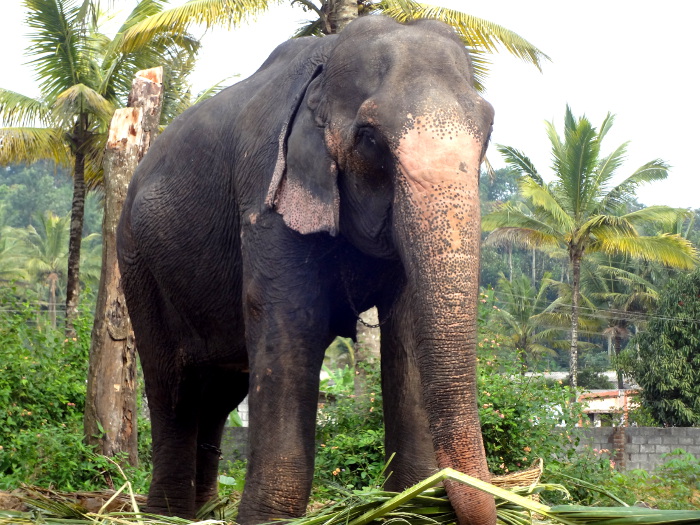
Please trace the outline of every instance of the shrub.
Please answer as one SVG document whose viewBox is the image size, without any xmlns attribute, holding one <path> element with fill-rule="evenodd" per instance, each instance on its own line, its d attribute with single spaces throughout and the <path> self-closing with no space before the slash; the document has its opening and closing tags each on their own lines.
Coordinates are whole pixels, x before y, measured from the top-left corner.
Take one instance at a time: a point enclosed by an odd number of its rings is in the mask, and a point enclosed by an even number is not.
<svg viewBox="0 0 700 525">
<path fill-rule="evenodd" d="M 559 383 L 551 384 L 541 377 L 520 375 L 519 363 L 497 355 L 501 344 L 498 336 L 483 337 L 479 343 L 478 398 L 482 430 L 489 468 L 493 473 L 502 474 L 527 468 L 535 458 L 543 458 L 546 463 L 550 460 L 567 456 L 578 441 L 574 427 L 583 415 L 580 404 L 571 402 L 572 394 L 570 388 Z"/>
<path fill-rule="evenodd" d="M 681 449 L 677 449 L 663 456 L 664 463 L 651 472 L 639 469 L 626 472 L 615 473 L 606 483 L 605 488 L 619 495 L 629 504 L 641 501 L 655 508 L 672 510 L 695 509 L 700 510 L 700 460 Z"/>
<path fill-rule="evenodd" d="M 598 490 L 609 486 L 611 479 L 616 475 L 611 451 L 607 449 L 596 449 L 586 445 L 577 450 L 572 447 L 565 457 L 560 456 L 551 461 L 545 463 L 545 471 L 542 480 L 547 483 L 556 483 L 565 486 L 570 494 L 570 498 L 565 498 L 562 493 L 554 491 L 543 493 L 548 504 L 574 504 L 592 506 L 602 506 L 611 505 L 610 498 Z"/>
<path fill-rule="evenodd" d="M 12 489 L 23 483 L 49 486 L 61 490 L 89 490 L 104 488 L 106 478 L 117 476 L 116 484 L 120 484 L 118 470 L 112 462 L 96 454 L 83 441 L 83 417 L 92 313 L 83 314 L 76 322 L 77 338 L 66 339 L 61 330 L 37 322 L 43 314 L 20 300 L 13 289 L 0 289 L 0 351 L 3 355 L 0 370 L 0 466 L 0 489 Z M 138 491 L 145 488 L 148 474 L 145 470 L 129 469 L 128 476 Z"/>
<path fill-rule="evenodd" d="M 348 366 L 330 373 L 330 378 L 322 382 L 321 388 L 328 400 L 319 408 L 317 431 L 317 452 L 315 473 L 317 485 L 338 485 L 347 489 L 358 489 L 379 484 L 385 462 L 380 375 L 376 367 L 367 367 L 366 387 L 369 391 L 357 397 L 354 391 L 354 370 Z"/>
<path fill-rule="evenodd" d="M 637 336 L 622 357 L 622 363 L 641 387 L 640 397 L 642 404 L 661 426 L 700 426 L 700 339 L 697 322 L 700 315 L 700 269 L 671 279 L 660 295 L 659 305 L 646 330 Z"/>
</svg>

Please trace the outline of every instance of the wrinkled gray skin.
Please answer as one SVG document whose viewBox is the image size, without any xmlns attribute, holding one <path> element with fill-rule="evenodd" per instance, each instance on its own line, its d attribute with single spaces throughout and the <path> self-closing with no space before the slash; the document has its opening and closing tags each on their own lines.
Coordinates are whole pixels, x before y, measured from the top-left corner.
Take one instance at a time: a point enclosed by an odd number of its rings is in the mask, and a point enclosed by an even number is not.
<svg viewBox="0 0 700 525">
<path fill-rule="evenodd" d="M 118 232 L 120 268 L 145 377 L 153 428 L 153 476 L 147 510 L 187 517 L 215 493 L 220 438 L 226 417 L 246 395 L 250 395 L 250 459 L 238 522 L 247 525 L 304 514 L 313 474 L 315 417 L 323 352 L 335 336 L 354 336 L 357 313 L 377 304 L 382 325 L 381 365 L 385 408 L 387 455 L 396 452 L 387 488 L 400 490 L 447 465 L 483 479 L 489 479 L 477 414 L 475 376 L 476 303 L 479 257 L 478 169 L 486 149 L 494 111 L 474 90 L 468 54 L 449 26 L 427 20 L 404 26 L 382 17 L 364 17 L 350 24 L 340 36 L 292 40 L 278 47 L 256 74 L 181 115 L 158 139 L 138 169 L 131 184 Z M 494 499 L 476 491 L 447 483 L 448 492 L 462 525 L 495 525 Z"/>
</svg>

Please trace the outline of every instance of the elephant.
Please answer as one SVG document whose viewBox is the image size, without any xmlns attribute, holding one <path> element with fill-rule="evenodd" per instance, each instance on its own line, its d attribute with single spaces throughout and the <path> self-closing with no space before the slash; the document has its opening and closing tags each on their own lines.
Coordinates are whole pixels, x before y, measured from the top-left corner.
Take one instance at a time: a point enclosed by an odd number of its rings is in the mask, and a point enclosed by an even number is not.
<svg viewBox="0 0 700 525">
<path fill-rule="evenodd" d="M 143 372 L 152 423 L 153 471 L 147 507 L 150 512 L 188 517 L 216 493 L 221 436 L 228 415 L 248 394 L 250 415 L 248 463 L 238 522 L 247 525 L 300 516 L 306 511 L 314 469 L 316 413 L 323 353 L 336 336 L 355 337 L 358 313 L 376 305 L 381 327 L 381 373 L 387 456 L 395 454 L 385 488 L 399 491 L 447 466 L 489 481 L 476 400 L 476 338 L 480 229 L 478 177 L 493 125 L 494 108 L 475 91 L 469 52 L 452 28 L 438 21 L 420 20 L 405 24 L 377 15 L 354 20 L 339 35 L 293 39 L 280 45 L 253 75 L 187 110 L 162 132 L 138 167 L 129 187 L 118 229 L 118 256 L 124 292 Z M 496 517 L 493 497 L 449 480 L 445 485 L 460 525 L 494 525 Z"/>
</svg>

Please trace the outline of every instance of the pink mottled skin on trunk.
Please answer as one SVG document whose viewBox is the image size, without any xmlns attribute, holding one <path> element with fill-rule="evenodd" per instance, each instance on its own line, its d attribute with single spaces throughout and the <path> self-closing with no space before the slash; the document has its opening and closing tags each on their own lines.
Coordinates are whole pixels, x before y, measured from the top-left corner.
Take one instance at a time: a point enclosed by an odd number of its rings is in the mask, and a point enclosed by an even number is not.
<svg viewBox="0 0 700 525">
<path fill-rule="evenodd" d="M 406 130 L 399 143 L 397 150 L 401 170 L 415 195 L 430 194 L 432 185 L 453 181 L 478 183 L 478 177 L 474 179 L 481 162 L 482 140 L 467 133 L 440 132 L 434 123 L 438 119 L 431 116 L 416 118 L 414 127 Z"/>
<path fill-rule="evenodd" d="M 478 172 L 484 150 L 484 138 L 467 119 L 456 119 L 444 114 L 430 114 L 419 117 L 409 117 L 409 124 L 400 138 L 395 151 L 399 170 L 395 201 L 397 234 L 409 276 L 425 301 L 418 331 L 425 336 L 418 342 L 421 373 L 437 462 L 440 468 L 450 467 L 486 481 L 490 480 L 479 424 L 475 385 L 476 365 L 476 296 L 478 289 L 480 218 L 478 191 Z M 493 498 L 480 491 L 455 483 L 446 483 L 446 488 L 461 525 L 494 525 L 496 517 Z"/>
</svg>

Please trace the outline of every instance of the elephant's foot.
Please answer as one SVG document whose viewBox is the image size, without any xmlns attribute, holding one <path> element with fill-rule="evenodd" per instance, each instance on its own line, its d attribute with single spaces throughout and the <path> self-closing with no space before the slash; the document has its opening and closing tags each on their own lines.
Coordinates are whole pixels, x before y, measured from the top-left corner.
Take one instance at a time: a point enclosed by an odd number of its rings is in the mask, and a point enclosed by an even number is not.
<svg viewBox="0 0 700 525">
<path fill-rule="evenodd" d="M 172 488 L 168 489 L 160 488 L 156 485 L 152 484 L 149 493 L 145 511 L 152 514 L 167 516 L 176 516 L 182 518 L 191 520 L 195 518 L 196 511 L 194 499 L 194 485 L 192 482 L 185 491 L 180 488 Z M 185 495 L 185 497 L 175 498 L 167 496 L 171 494 Z"/>
</svg>

